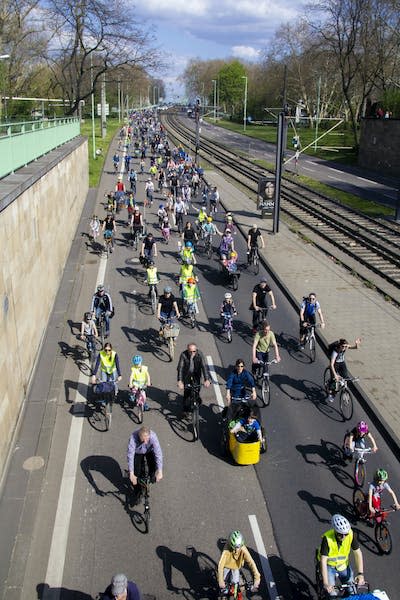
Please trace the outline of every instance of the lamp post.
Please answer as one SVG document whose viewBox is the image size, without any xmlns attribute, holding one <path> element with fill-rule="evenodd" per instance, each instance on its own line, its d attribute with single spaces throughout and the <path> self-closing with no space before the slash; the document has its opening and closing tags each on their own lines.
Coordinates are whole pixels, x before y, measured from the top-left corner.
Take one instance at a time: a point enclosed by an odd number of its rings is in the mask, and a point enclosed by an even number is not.
<svg viewBox="0 0 400 600">
<path fill-rule="evenodd" d="M 248 80 L 247 76 L 242 76 L 242 77 L 245 81 L 244 100 L 243 120 L 243 131 L 246 131 L 247 111 L 247 100 L 248 84 Z"/>
<path fill-rule="evenodd" d="M 2 54 L 4 55 L 0 55 L 0 60 L 5 60 L 10 58 L 10 55 L 8 54 Z M 6 115 L 6 94 L 4 89 L 3 97 L 4 96 L 5 113 Z M 1 121 L 2 115 L 1 110 L 2 112 L 2 106 L 1 97 L 0 99 L 0 123 Z"/>
<path fill-rule="evenodd" d="M 90 70 L 91 92 L 91 112 L 92 134 L 92 143 L 93 159 L 96 159 L 96 149 L 95 126 L 95 103 L 93 85 L 93 56 L 91 52 L 90 57 Z"/>
<path fill-rule="evenodd" d="M 216 86 L 217 82 L 214 78 L 212 81 L 214 88 L 214 112 L 213 110 L 214 116 L 213 115 L 214 120 L 214 123 L 216 123 Z"/>
</svg>

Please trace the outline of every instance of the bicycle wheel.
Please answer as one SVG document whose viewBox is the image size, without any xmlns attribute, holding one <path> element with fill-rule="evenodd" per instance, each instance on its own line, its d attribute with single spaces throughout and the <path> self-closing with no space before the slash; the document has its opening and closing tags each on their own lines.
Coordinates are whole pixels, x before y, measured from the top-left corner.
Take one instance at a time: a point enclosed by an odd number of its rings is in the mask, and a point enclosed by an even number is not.
<svg viewBox="0 0 400 600">
<path fill-rule="evenodd" d="M 227 331 L 227 339 L 230 344 L 232 341 L 232 328 L 228 326 Z"/>
<path fill-rule="evenodd" d="M 195 403 L 193 407 L 192 416 L 192 425 L 193 431 L 194 441 L 198 440 L 199 436 L 199 407 L 197 403 Z"/>
<path fill-rule="evenodd" d="M 358 460 L 357 460 L 355 465 L 354 476 L 355 482 L 358 487 L 362 488 L 364 484 L 366 475 L 366 472 L 365 463 Z"/>
<path fill-rule="evenodd" d="M 208 243 L 206 249 L 206 255 L 209 260 L 212 258 L 213 249 L 212 248 L 212 244 L 210 243 Z"/>
<path fill-rule="evenodd" d="M 105 418 L 105 427 L 106 431 L 109 431 L 111 426 L 112 416 L 112 403 L 109 401 L 104 404 Z"/>
<path fill-rule="evenodd" d="M 342 415 L 345 420 L 351 420 L 353 413 L 353 404 L 352 397 L 350 393 L 347 389 L 343 389 L 340 396 L 340 408 Z"/>
<path fill-rule="evenodd" d="M 310 337 L 309 341 L 310 355 L 311 362 L 315 362 L 316 356 L 316 341 L 314 337 Z"/>
<path fill-rule="evenodd" d="M 270 403 L 270 388 L 269 377 L 264 376 L 262 381 L 261 392 L 261 397 L 263 405 L 264 406 L 268 406 Z"/>
<path fill-rule="evenodd" d="M 168 345 L 170 361 L 173 361 L 174 357 L 174 353 L 175 347 L 174 339 L 173 337 L 169 337 L 168 340 Z"/>
<path fill-rule="evenodd" d="M 381 552 L 386 555 L 390 554 L 392 550 L 392 541 L 390 532 L 385 522 L 376 524 L 374 532 L 375 536 L 375 540 Z"/>
<path fill-rule="evenodd" d="M 195 328 L 196 322 L 196 317 L 194 311 L 190 313 L 190 322 L 191 328 Z"/>
<path fill-rule="evenodd" d="M 353 506 L 355 513 L 356 517 L 360 518 L 364 518 L 365 514 L 365 503 L 366 501 L 364 492 L 360 489 L 358 488 L 354 490 L 353 495 Z"/>
<path fill-rule="evenodd" d="M 100 321 L 99 331 L 101 342 L 102 348 L 104 347 L 105 337 L 105 319 L 102 317 Z"/>
<path fill-rule="evenodd" d="M 259 271 L 259 259 L 257 253 L 255 253 L 254 256 L 253 260 L 254 270 L 254 274 L 257 275 L 258 275 Z"/>
<path fill-rule="evenodd" d="M 151 306 L 152 314 L 155 314 L 157 306 L 157 295 L 154 286 L 152 286 L 151 293 Z"/>
<path fill-rule="evenodd" d="M 232 287 L 233 291 L 236 291 L 238 288 L 238 276 L 236 274 L 232 274 Z"/>
<path fill-rule="evenodd" d="M 331 376 L 330 369 L 331 368 L 327 367 L 324 372 L 323 380 L 324 384 L 324 388 L 327 394 L 331 393 L 330 392 L 330 386 Z"/>
</svg>

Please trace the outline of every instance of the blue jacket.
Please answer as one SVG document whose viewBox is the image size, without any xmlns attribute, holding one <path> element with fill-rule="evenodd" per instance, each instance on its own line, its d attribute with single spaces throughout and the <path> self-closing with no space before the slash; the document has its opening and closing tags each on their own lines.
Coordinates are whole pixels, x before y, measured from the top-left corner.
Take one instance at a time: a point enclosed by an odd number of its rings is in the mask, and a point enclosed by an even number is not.
<svg viewBox="0 0 400 600">
<path fill-rule="evenodd" d="M 246 388 L 251 388 L 255 387 L 254 379 L 251 373 L 245 369 L 239 374 L 235 368 L 230 374 L 227 379 L 226 386 L 227 390 L 230 390 L 232 397 L 245 397 L 246 393 Z"/>
</svg>

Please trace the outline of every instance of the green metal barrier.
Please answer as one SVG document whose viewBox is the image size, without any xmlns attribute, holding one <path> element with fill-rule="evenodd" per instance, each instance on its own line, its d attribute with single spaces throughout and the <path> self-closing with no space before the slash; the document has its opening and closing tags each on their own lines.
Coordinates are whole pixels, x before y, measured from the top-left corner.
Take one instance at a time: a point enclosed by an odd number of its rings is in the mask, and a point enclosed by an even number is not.
<svg viewBox="0 0 400 600">
<path fill-rule="evenodd" d="M 0 178 L 4 177 L 72 139 L 80 134 L 80 123 L 78 118 L 73 117 L 47 120 L 23 122 L 19 123 L 9 123 L 0 125 Z"/>
</svg>

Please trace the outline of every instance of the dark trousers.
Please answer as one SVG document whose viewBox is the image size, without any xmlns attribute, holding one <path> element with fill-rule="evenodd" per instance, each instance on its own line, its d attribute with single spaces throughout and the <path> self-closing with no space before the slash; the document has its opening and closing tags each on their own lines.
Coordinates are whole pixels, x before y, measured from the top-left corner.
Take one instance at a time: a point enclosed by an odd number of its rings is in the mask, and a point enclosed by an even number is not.
<svg viewBox="0 0 400 600">
<path fill-rule="evenodd" d="M 134 472 L 137 478 L 144 477 L 146 470 L 146 462 L 149 476 L 151 481 L 155 481 L 156 463 L 154 454 L 151 450 L 145 454 L 141 454 L 135 453 L 134 460 Z M 138 483 L 136 486 L 132 486 L 135 494 L 139 494 L 142 486 Z"/>
</svg>

